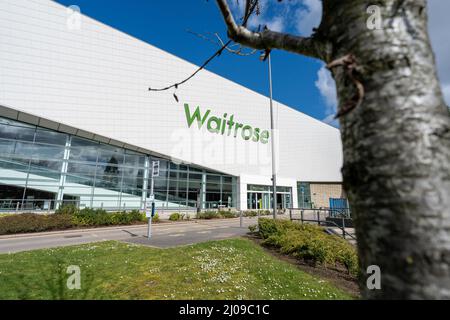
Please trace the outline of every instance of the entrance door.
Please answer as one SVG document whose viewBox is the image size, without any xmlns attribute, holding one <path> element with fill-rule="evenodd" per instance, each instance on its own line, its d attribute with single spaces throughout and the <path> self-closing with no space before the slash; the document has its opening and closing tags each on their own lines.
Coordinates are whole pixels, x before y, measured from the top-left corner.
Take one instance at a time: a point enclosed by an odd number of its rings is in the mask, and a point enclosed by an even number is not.
<svg viewBox="0 0 450 320">
<path fill-rule="evenodd" d="M 247 203 L 248 209 L 263 209 L 265 205 L 265 201 L 268 201 L 268 198 L 262 193 L 251 192 L 247 193 Z"/>
<path fill-rule="evenodd" d="M 283 194 L 278 193 L 276 194 L 277 198 L 277 208 L 279 209 L 283 209 L 284 207 L 284 199 Z"/>
</svg>

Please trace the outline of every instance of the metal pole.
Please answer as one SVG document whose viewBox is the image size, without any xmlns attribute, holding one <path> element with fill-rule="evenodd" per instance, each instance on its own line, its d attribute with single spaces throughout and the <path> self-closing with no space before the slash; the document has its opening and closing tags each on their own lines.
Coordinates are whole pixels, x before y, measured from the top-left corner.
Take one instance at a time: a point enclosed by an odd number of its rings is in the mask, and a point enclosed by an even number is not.
<svg viewBox="0 0 450 320">
<path fill-rule="evenodd" d="M 274 124 L 273 104 L 272 85 L 272 73 L 271 60 L 271 56 L 269 53 L 268 58 L 269 79 L 270 103 L 270 110 L 271 126 L 271 130 L 272 162 L 272 177 L 273 199 L 273 218 L 276 219 L 277 215 L 277 203 L 276 182 L 276 167 L 275 146 L 275 142 L 274 131 L 275 133 Z"/>
<path fill-rule="evenodd" d="M 240 211 L 240 228 L 244 227 L 243 226 L 243 213 L 241 209 Z"/>
<path fill-rule="evenodd" d="M 346 238 L 345 225 L 345 218 L 346 217 L 342 216 L 342 231 L 344 240 Z"/>
<path fill-rule="evenodd" d="M 151 180 L 151 184 L 150 193 L 152 200 L 152 207 L 154 204 L 154 167 L 152 163 Z M 151 214 L 148 220 L 148 234 L 147 236 L 149 240 L 151 237 L 151 229 L 152 221 L 152 217 Z M 146 209 L 147 211 L 147 208 Z"/>
</svg>

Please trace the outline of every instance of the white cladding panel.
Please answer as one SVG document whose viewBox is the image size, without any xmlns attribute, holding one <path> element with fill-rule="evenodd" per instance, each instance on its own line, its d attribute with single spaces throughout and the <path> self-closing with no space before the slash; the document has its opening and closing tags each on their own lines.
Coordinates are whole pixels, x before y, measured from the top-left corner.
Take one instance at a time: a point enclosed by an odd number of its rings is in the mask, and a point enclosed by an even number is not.
<svg viewBox="0 0 450 320">
<path fill-rule="evenodd" d="M 148 92 L 148 86 L 159 87 L 179 81 L 196 70 L 197 66 L 85 16 L 81 17 L 81 29 L 68 28 L 69 11 L 65 7 L 48 0 L 0 0 L 0 104 L 15 109 L 162 154 L 238 176 L 242 175 L 271 176 L 270 145 L 211 133 L 204 128 L 198 130 L 196 123 L 188 129 L 183 104 L 188 103 L 193 111 L 199 105 L 203 114 L 209 108 L 212 116 L 234 115 L 235 121 L 263 129 L 270 129 L 269 106 L 268 98 L 210 72 L 205 70 L 177 90 L 178 104 L 172 96 L 173 90 L 162 92 Z M 342 149 L 338 130 L 286 106 L 275 102 L 275 117 L 278 129 L 278 176 L 304 181 L 341 181 Z"/>
</svg>

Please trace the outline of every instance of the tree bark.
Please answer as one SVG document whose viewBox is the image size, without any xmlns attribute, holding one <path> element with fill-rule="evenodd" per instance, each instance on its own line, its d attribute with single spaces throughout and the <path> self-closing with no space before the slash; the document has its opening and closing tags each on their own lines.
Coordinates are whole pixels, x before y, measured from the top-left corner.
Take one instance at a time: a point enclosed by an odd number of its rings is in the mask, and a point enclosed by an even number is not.
<svg viewBox="0 0 450 320">
<path fill-rule="evenodd" d="M 323 12 L 322 23 L 312 38 L 318 40 L 323 51 L 316 55 L 329 64 L 336 82 L 339 101 L 340 127 L 343 144 L 344 164 L 342 170 L 345 188 L 348 195 L 355 221 L 361 270 L 360 285 L 363 297 L 374 299 L 450 299 L 450 119 L 437 76 L 434 57 L 428 36 L 426 0 L 376 0 L 382 11 L 382 30 L 369 30 L 366 23 L 369 16 L 365 11 L 374 1 L 366 0 L 323 0 Z M 381 268 L 381 290 L 369 290 L 366 285 L 366 268 L 372 264 Z M 289 50 L 304 54 L 305 48 L 298 42 L 299 50 Z M 241 42 L 239 38 L 229 32 L 230 37 L 236 41 Z M 243 44 L 249 46 L 252 42 L 247 40 Z"/>
</svg>

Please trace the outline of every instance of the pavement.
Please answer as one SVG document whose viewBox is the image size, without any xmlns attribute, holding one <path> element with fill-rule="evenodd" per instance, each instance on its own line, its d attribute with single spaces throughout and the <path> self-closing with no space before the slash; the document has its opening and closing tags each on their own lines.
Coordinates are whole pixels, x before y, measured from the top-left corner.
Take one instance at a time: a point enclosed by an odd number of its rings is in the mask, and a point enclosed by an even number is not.
<svg viewBox="0 0 450 320">
<path fill-rule="evenodd" d="M 240 227 L 240 219 L 202 220 L 198 220 L 182 222 L 165 222 L 152 225 L 152 235 L 151 239 L 147 239 L 147 225 L 111 227 L 107 228 L 84 229 L 28 234 L 21 234 L 0 236 L 0 253 L 11 253 L 31 250 L 83 244 L 102 241 L 114 240 L 145 245 L 160 248 L 165 248 L 202 242 L 213 240 L 217 240 L 241 236 L 249 232 L 248 227 L 257 223 L 257 218 L 244 217 L 242 227 Z"/>
</svg>

